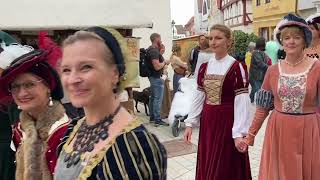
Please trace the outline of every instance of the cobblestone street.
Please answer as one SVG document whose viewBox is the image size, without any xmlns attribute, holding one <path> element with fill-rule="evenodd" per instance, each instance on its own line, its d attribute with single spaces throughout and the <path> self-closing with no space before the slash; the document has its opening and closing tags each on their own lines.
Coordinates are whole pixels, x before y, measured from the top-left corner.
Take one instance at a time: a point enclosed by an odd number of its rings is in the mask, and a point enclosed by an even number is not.
<svg viewBox="0 0 320 180">
<path fill-rule="evenodd" d="M 193 180 L 195 176 L 196 164 L 197 154 L 195 153 L 174 157 L 168 159 L 168 180 Z M 259 132 L 255 140 L 255 146 L 249 149 L 250 157 L 251 169 L 253 180 L 256 180 L 258 175 L 260 160 L 261 150 L 263 142 L 264 134 L 266 123 L 264 125 Z M 181 131 L 179 137 L 173 137 L 170 127 L 155 127 L 148 123 L 149 119 L 143 112 L 136 114 L 140 119 L 145 122 L 145 126 L 153 133 L 157 135 L 160 141 L 163 142 L 176 139 L 183 139 L 183 131 Z M 197 145 L 198 141 L 198 137 L 199 131 L 197 127 L 193 130 L 192 143 Z M 252 118 L 255 109 L 255 105 L 251 105 L 250 110 Z M 141 105 L 139 109 L 144 109 Z"/>
<path fill-rule="evenodd" d="M 130 0 L 126 1 L 112 0 L 79 1 L 3 0 L 0 12 L 0 180 L 41 179 L 59 180 L 88 179 L 124 179 L 207 180 L 233 180 L 238 179 L 263 180 L 320 180 L 320 0 Z M 252 123 L 255 114 L 256 120 Z"/>
</svg>

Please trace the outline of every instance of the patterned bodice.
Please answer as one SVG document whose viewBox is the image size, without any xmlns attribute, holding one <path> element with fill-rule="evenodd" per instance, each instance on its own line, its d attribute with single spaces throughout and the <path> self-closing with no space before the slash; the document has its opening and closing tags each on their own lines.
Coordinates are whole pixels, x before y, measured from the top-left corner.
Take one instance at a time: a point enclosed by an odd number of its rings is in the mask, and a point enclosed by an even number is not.
<svg viewBox="0 0 320 180">
<path fill-rule="evenodd" d="M 306 91 L 307 73 L 302 73 L 304 74 L 294 75 L 295 76 L 289 75 L 280 75 L 279 80 L 278 91 L 279 97 L 281 101 L 282 107 L 282 112 L 293 113 L 302 113 L 302 109 Z"/>
<path fill-rule="evenodd" d="M 304 113 L 306 106 L 308 109 L 315 108 L 311 106 L 316 106 L 317 88 L 317 82 L 312 82 L 312 78 L 316 77 L 316 75 L 311 70 L 313 66 L 312 64 L 305 72 L 296 74 L 288 74 L 282 73 L 280 64 L 278 64 L 279 72 L 279 77 L 277 87 L 277 93 L 281 106 L 275 108 L 281 111 L 288 113 Z M 312 72 L 311 78 L 308 78 Z"/>
<path fill-rule="evenodd" d="M 221 96 L 223 84 L 225 77 L 224 75 L 217 75 L 211 74 L 213 75 L 205 75 L 204 81 L 203 84 L 204 89 L 207 95 L 207 98 L 206 103 L 212 105 L 220 105 L 221 103 Z"/>
<path fill-rule="evenodd" d="M 243 80 L 239 66 L 239 62 L 234 62 L 227 71 L 224 75 L 211 74 L 207 74 L 206 71 L 207 67 L 207 63 L 203 64 L 200 68 L 198 79 L 198 83 L 199 89 L 205 92 L 206 94 L 206 104 L 210 105 L 233 104 L 235 96 L 244 92 L 245 90 L 247 93 L 247 87 L 248 86 L 244 85 Z"/>
<path fill-rule="evenodd" d="M 306 49 L 304 53 L 309 57 L 312 58 L 320 59 L 319 55 L 320 53 L 320 47 L 318 46 L 316 47 L 311 47 Z"/>
<path fill-rule="evenodd" d="M 316 53 L 311 53 L 306 55 L 311 58 L 315 58 L 320 59 L 319 55 Z"/>
</svg>

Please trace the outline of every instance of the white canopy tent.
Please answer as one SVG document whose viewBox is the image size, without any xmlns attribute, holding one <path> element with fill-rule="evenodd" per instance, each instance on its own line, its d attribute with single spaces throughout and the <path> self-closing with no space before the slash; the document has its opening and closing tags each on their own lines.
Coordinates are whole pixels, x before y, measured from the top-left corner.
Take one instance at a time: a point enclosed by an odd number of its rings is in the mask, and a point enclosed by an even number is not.
<svg viewBox="0 0 320 180">
<path fill-rule="evenodd" d="M 85 28 L 91 26 L 105 26 L 109 27 L 130 29 L 135 28 L 151 28 L 153 25 L 151 18 L 148 14 L 144 13 L 150 4 L 150 0 L 127 0 L 123 1 L 119 0 L 95 0 L 91 1 L 87 0 L 27 0 L 12 0 L 3 2 L 0 12 L 0 30 L 36 30 L 43 29 L 52 30 L 75 29 Z"/>
<path fill-rule="evenodd" d="M 11 31 L 21 31 L 23 35 L 36 35 L 37 31 L 42 29 L 47 30 L 54 30 L 81 29 L 92 26 L 107 26 L 122 29 L 133 29 L 133 37 L 141 37 L 140 42 L 140 47 L 148 47 L 150 44 L 149 36 L 154 32 L 160 33 L 162 40 L 166 47 L 165 57 L 169 58 L 171 53 L 172 39 L 171 19 L 170 10 L 170 0 L 85 0 L 4 0 L 1 5 L 0 16 L 0 30 Z M 145 78 L 141 78 L 141 88 L 149 87 L 149 81 Z M 171 78 L 173 72 L 169 71 Z"/>
</svg>

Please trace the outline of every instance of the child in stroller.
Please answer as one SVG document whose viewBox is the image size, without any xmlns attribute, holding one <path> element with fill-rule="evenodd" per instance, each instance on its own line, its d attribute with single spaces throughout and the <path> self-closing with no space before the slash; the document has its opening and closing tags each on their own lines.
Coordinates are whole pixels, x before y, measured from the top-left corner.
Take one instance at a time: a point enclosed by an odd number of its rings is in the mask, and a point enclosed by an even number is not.
<svg viewBox="0 0 320 180">
<path fill-rule="evenodd" d="M 189 111 L 190 111 L 193 99 L 194 99 L 193 96 L 195 91 L 197 87 L 196 79 L 192 77 L 188 78 L 184 77 L 179 80 L 179 88 L 177 92 L 176 92 L 172 101 L 170 112 L 168 118 L 169 123 L 172 129 L 173 136 L 175 137 L 179 136 L 180 131 L 182 127 L 182 123 L 183 123 L 185 119 L 187 119 Z"/>
</svg>

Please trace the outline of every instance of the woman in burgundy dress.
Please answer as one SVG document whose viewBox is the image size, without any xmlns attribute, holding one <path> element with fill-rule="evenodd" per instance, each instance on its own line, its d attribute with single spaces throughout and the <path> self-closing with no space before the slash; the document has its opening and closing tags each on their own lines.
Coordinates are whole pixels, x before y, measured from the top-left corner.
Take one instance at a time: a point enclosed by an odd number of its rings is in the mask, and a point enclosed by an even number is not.
<svg viewBox="0 0 320 180">
<path fill-rule="evenodd" d="M 192 127 L 200 122 L 200 131 L 199 135 L 196 180 L 208 179 L 213 180 L 247 180 L 251 178 L 249 159 L 246 146 L 242 141 L 247 132 L 250 125 L 249 110 L 248 81 L 245 69 L 242 64 L 237 61 L 227 53 L 232 43 L 232 39 L 231 30 L 227 27 L 223 25 L 214 25 L 210 31 L 209 43 L 215 55 L 206 63 L 202 64 L 199 70 L 197 79 L 198 89 L 195 93 L 195 97 L 193 103 L 193 110 L 189 114 L 188 118 L 185 122 L 187 127 L 183 139 L 190 144 L 192 132 Z"/>
</svg>

